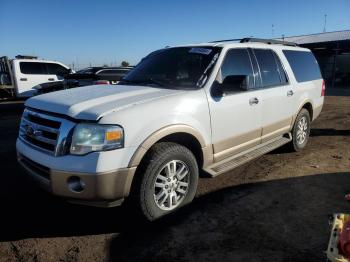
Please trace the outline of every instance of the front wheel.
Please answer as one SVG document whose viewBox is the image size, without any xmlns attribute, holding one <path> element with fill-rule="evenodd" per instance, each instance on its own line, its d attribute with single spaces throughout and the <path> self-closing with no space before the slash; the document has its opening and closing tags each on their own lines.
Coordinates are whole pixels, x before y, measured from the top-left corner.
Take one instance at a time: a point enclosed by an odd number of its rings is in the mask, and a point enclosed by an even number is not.
<svg viewBox="0 0 350 262">
<path fill-rule="evenodd" d="M 294 125 L 292 132 L 292 140 L 291 145 L 293 150 L 295 151 L 299 151 L 303 149 L 306 145 L 309 139 L 310 132 L 311 126 L 310 114 L 309 113 L 306 109 L 302 109 L 297 116 Z"/>
<path fill-rule="evenodd" d="M 192 201 L 196 193 L 198 181 L 198 167 L 196 159 L 191 151 L 187 148 L 176 143 L 162 142 L 152 147 L 141 167 L 141 176 L 138 193 L 138 200 L 143 213 L 148 220 L 154 220 L 176 210 Z"/>
</svg>

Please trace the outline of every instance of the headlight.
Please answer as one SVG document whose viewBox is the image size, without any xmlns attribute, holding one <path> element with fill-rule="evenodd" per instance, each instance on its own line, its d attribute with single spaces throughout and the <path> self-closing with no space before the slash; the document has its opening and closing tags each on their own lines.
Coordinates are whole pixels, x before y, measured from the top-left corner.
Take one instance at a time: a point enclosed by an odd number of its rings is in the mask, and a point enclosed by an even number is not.
<svg viewBox="0 0 350 262">
<path fill-rule="evenodd" d="M 124 147 L 124 135 L 122 127 L 113 125 L 86 124 L 77 124 L 74 130 L 70 149 L 70 153 L 77 155 L 82 155 L 86 154 L 90 152 L 99 151 L 110 150 Z"/>
</svg>

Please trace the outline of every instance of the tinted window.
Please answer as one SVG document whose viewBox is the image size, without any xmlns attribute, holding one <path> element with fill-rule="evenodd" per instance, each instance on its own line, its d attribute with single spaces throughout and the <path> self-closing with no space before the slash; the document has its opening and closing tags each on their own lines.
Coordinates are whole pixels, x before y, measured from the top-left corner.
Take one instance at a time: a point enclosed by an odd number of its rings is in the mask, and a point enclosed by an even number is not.
<svg viewBox="0 0 350 262">
<path fill-rule="evenodd" d="M 228 76 L 235 76 L 239 75 L 244 76 L 248 76 L 248 87 L 253 87 L 254 83 L 254 75 L 252 69 L 250 58 L 247 50 L 245 49 L 232 49 L 227 52 L 227 53 L 221 68 L 221 72 L 222 82 L 225 82 L 225 78 Z"/>
<path fill-rule="evenodd" d="M 202 85 L 201 80 L 204 79 L 203 75 L 209 75 L 221 49 L 218 47 L 208 47 L 203 46 L 199 47 L 186 47 L 166 48 L 152 53 L 140 61 L 141 62 L 127 74 L 121 82 L 121 84 L 128 84 L 153 85 L 157 82 L 160 85 L 170 88 L 197 88 Z"/>
<path fill-rule="evenodd" d="M 20 69 L 21 73 L 26 74 L 38 74 L 42 75 L 43 74 L 47 74 L 46 67 L 44 63 L 32 62 L 20 62 Z"/>
<path fill-rule="evenodd" d="M 259 49 L 254 49 L 254 52 L 258 62 L 260 70 L 262 80 L 262 84 L 264 87 L 269 86 L 279 85 L 282 83 L 278 69 L 277 63 L 273 53 L 271 50 Z"/>
<path fill-rule="evenodd" d="M 287 59 L 291 67 L 297 81 L 300 82 L 310 81 L 318 79 L 322 79 L 321 73 L 317 62 L 314 56 L 311 52 L 301 51 L 287 50 L 283 50 L 283 52 Z"/>
<path fill-rule="evenodd" d="M 50 63 L 46 63 L 46 66 L 47 64 L 49 74 L 58 75 L 64 75 L 68 73 L 68 69 L 58 64 Z"/>
</svg>

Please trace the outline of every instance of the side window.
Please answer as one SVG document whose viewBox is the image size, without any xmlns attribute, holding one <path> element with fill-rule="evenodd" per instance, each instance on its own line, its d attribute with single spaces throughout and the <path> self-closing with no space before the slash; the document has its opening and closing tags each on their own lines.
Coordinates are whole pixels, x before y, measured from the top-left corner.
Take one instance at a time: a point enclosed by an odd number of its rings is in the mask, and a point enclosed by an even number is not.
<svg viewBox="0 0 350 262">
<path fill-rule="evenodd" d="M 68 69 L 58 64 L 52 63 L 46 63 L 48 69 L 48 73 L 53 75 L 57 75 L 61 76 L 66 74 L 68 73 Z"/>
<path fill-rule="evenodd" d="M 225 79 L 229 76 L 241 76 L 243 77 L 248 76 L 248 82 L 247 84 L 248 88 L 254 87 L 254 76 L 251 63 L 250 57 L 247 50 L 245 49 L 232 49 L 227 52 L 227 53 L 221 67 L 221 77 L 222 83 L 225 83 Z"/>
<path fill-rule="evenodd" d="M 47 74 L 47 71 L 44 63 L 34 62 L 20 62 L 20 69 L 21 73 L 26 74 L 30 74 L 43 75 Z"/>
<path fill-rule="evenodd" d="M 287 59 L 291 67 L 297 81 L 300 82 L 310 81 L 320 79 L 322 79 L 321 73 L 317 61 L 314 56 L 311 52 L 303 51 L 287 50 L 283 50 L 283 52 Z"/>
<path fill-rule="evenodd" d="M 264 87 L 273 86 L 282 84 L 282 83 L 276 60 L 272 51 L 267 49 L 254 49 L 254 53 L 256 57 L 257 61 L 259 65 L 262 81 L 263 88 Z"/>
</svg>

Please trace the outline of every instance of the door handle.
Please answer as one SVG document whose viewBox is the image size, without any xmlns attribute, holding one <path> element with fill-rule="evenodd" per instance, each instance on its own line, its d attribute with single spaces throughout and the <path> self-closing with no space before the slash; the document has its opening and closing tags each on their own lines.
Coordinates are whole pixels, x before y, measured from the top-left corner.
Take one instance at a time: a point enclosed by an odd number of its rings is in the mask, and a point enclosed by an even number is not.
<svg viewBox="0 0 350 262">
<path fill-rule="evenodd" d="M 27 81 L 27 78 L 20 78 L 20 81 Z"/>
<path fill-rule="evenodd" d="M 259 99 L 255 97 L 253 99 L 252 97 L 249 101 L 249 104 L 252 105 L 258 104 L 259 103 Z"/>
<path fill-rule="evenodd" d="M 290 89 L 287 93 L 287 95 L 288 97 L 293 96 L 294 92 L 291 90 Z"/>
<path fill-rule="evenodd" d="M 50 78 L 47 80 L 51 81 L 54 81 L 54 78 Z"/>
</svg>

